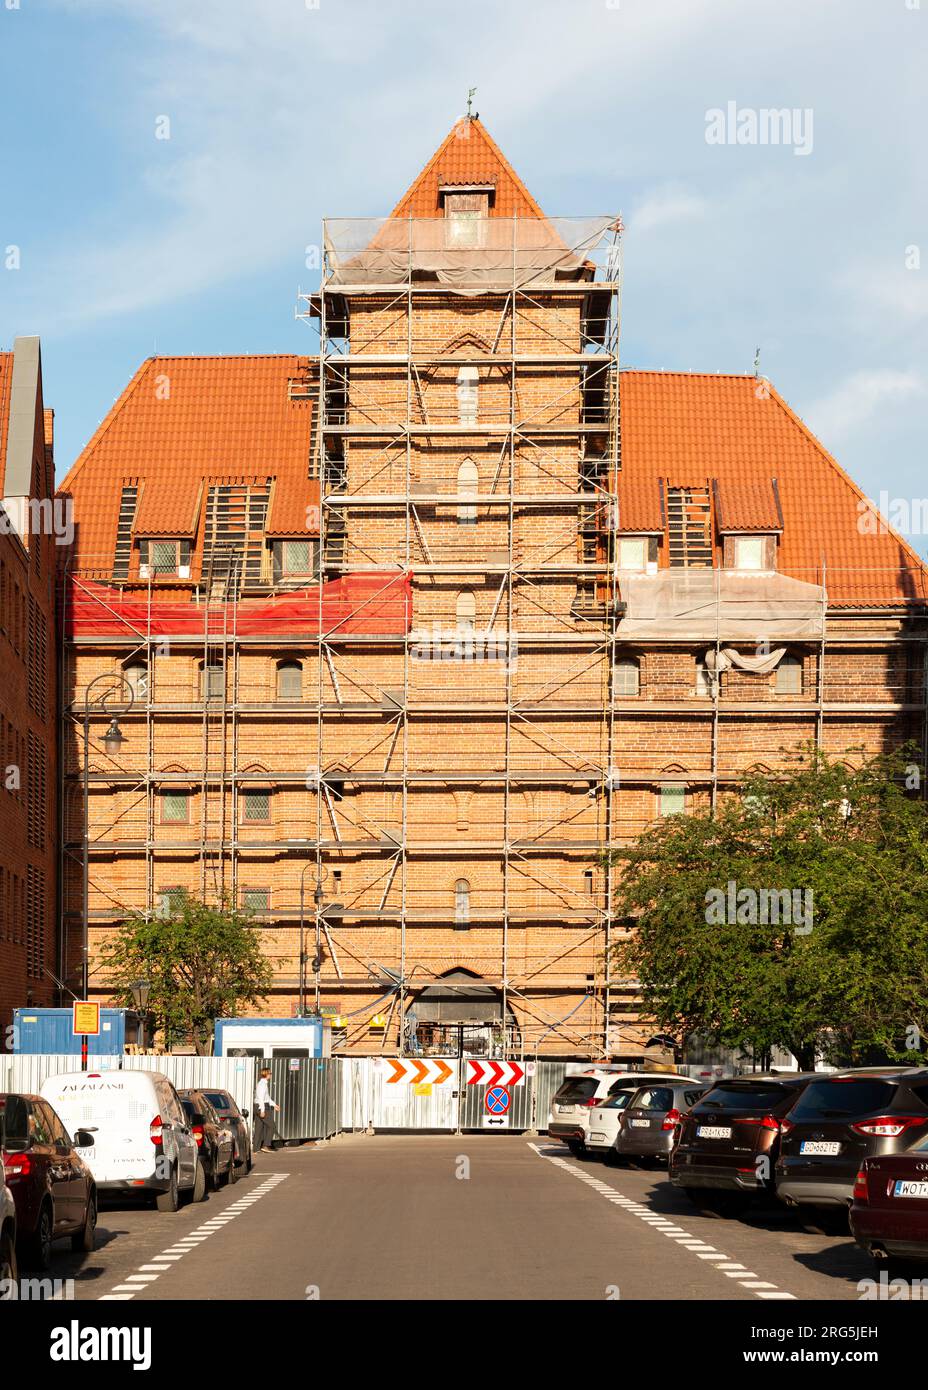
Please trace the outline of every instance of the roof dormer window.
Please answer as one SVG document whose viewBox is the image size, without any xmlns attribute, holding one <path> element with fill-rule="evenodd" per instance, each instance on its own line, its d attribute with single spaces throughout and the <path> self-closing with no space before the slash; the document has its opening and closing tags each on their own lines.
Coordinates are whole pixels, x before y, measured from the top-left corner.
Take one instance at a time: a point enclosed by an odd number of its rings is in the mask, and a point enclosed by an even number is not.
<svg viewBox="0 0 928 1390">
<path fill-rule="evenodd" d="M 762 535 L 752 535 L 750 536 L 736 536 L 732 538 L 732 554 L 733 568 L 738 571 L 764 572 L 770 569 L 769 554 L 774 538 Z"/>
<path fill-rule="evenodd" d="M 485 221 L 488 216 L 490 203 L 494 189 L 492 185 L 441 187 L 440 195 L 445 218 L 448 223 L 448 245 L 452 247 L 478 247 L 484 244 Z"/>
<path fill-rule="evenodd" d="M 190 579 L 190 560 L 191 542 L 184 539 L 149 538 L 139 540 L 139 578 L 151 578 L 160 575 L 182 579 Z"/>
</svg>

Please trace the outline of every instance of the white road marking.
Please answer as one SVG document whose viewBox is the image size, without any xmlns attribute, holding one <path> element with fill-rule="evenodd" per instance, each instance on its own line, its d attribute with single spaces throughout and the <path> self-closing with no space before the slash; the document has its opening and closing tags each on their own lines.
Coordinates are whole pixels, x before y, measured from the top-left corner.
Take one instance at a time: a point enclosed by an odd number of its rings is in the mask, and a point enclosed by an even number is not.
<svg viewBox="0 0 928 1390">
<path fill-rule="evenodd" d="M 213 1234 L 227 1225 L 228 1221 L 241 1214 L 256 1201 L 275 1189 L 289 1174 L 281 1173 L 273 1175 L 262 1181 L 249 1198 L 239 1200 L 223 1214 L 223 1219 L 215 1218 L 176 1242 L 159 1255 L 152 1257 L 150 1262 L 140 1265 L 135 1273 L 127 1276 L 108 1293 L 99 1296 L 98 1301 L 128 1301 L 138 1292 L 157 1280 L 162 1274 L 170 1271 L 173 1262 L 178 1260 L 191 1250 L 196 1249 Z"/>
<path fill-rule="evenodd" d="M 549 1154 L 536 1144 L 529 1142 L 528 1146 L 536 1155 L 569 1172 L 631 1215 L 673 1240 L 698 1258 L 712 1261 L 714 1269 L 739 1282 L 741 1286 L 751 1291 L 756 1298 L 765 1299 L 795 1300 L 796 1296 L 778 1289 L 738 1262 L 730 1260 L 721 1252 L 679 1226 L 667 1224 L 646 1206 L 627 1197 L 558 1156 Z"/>
</svg>

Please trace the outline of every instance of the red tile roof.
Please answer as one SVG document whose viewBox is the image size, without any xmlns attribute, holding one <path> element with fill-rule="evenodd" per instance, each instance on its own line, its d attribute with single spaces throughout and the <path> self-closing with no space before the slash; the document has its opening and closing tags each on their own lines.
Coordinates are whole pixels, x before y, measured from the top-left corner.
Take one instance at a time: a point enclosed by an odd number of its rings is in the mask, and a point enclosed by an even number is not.
<svg viewBox="0 0 928 1390">
<path fill-rule="evenodd" d="M 489 215 L 500 217 L 544 217 L 543 212 L 478 118 L 461 117 L 393 210 L 391 217 L 441 217 L 443 212 L 439 190 L 444 185 L 493 184 L 496 192 L 490 202 Z"/>
<path fill-rule="evenodd" d="M 928 569 L 914 550 L 889 527 L 873 523 L 863 493 L 774 389 L 754 377 L 625 370 L 620 376 L 622 472 L 619 479 L 619 516 L 625 487 L 630 485 L 633 495 L 660 480 L 704 487 L 716 479 L 725 510 L 729 505 L 742 520 L 774 515 L 766 498 L 771 478 L 776 478 L 784 525 L 777 562 L 779 570 L 798 579 L 820 583 L 824 566 L 829 603 L 847 606 L 890 605 L 928 597 Z"/>
<path fill-rule="evenodd" d="M 210 483 L 272 482 L 272 511 L 280 494 L 306 508 L 318 503 L 318 483 L 309 477 L 313 437 L 313 398 L 290 396 L 289 382 L 307 380 L 309 360 L 291 355 L 151 358 L 139 369 L 62 482 L 59 491 L 73 498 L 77 530 L 72 563 L 86 572 L 110 573 L 113 564 L 122 485 L 137 482 L 140 488 L 136 535 L 195 536 L 194 571 L 202 540 L 205 490 Z"/>
<path fill-rule="evenodd" d="M 3 493 L 5 476 L 7 437 L 9 420 L 10 396 L 13 366 L 13 352 L 0 352 L 0 497 Z"/>
</svg>

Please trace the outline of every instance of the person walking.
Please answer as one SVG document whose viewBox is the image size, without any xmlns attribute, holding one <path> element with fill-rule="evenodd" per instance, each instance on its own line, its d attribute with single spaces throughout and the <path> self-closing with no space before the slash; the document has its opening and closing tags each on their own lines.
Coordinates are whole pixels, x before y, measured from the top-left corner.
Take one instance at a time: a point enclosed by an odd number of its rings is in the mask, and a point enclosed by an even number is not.
<svg viewBox="0 0 928 1390">
<path fill-rule="evenodd" d="M 271 1074 L 270 1068 L 261 1068 L 255 1094 L 255 1112 L 253 1146 L 256 1151 L 265 1152 L 273 1152 L 270 1142 L 273 1136 L 275 1126 L 271 1111 L 279 1111 L 279 1107 L 270 1094 L 269 1078 Z"/>
</svg>

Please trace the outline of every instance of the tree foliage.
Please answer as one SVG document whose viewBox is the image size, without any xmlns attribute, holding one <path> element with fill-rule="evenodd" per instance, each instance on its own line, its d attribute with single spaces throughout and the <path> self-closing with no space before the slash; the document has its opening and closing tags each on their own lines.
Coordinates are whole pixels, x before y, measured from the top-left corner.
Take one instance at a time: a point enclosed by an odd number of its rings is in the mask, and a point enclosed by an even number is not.
<svg viewBox="0 0 928 1390">
<path fill-rule="evenodd" d="M 748 777 L 740 795 L 723 795 L 714 814 L 677 815 L 660 820 L 612 858 L 623 865 L 615 909 L 636 930 L 613 949 L 613 969 L 641 981 L 645 1005 L 664 1029 L 730 1047 L 748 1047 L 761 1054 L 777 1043 L 788 1047 L 806 1067 L 818 1053 L 842 1065 L 880 1057 L 918 1061 L 928 1029 L 928 813 L 917 787 L 921 774 L 905 755 L 872 758 L 850 767 L 807 745 L 792 754 L 786 775 Z M 788 890 L 803 895 L 789 902 L 811 909 L 808 921 L 773 905 L 770 895 Z"/>
<path fill-rule="evenodd" d="M 224 900 L 211 906 L 184 893 L 169 914 L 152 918 L 134 916 L 126 922 L 103 949 L 103 963 L 109 973 L 111 990 L 120 1003 L 132 1006 L 132 983 L 142 977 L 151 982 L 148 1011 L 155 1028 L 162 1033 L 168 1045 L 181 1041 L 195 1046 L 198 1053 L 207 1052 L 216 1017 L 237 1015 L 245 1006 L 257 1004 L 272 986 L 273 972 L 263 952 L 251 916 Z"/>
</svg>

